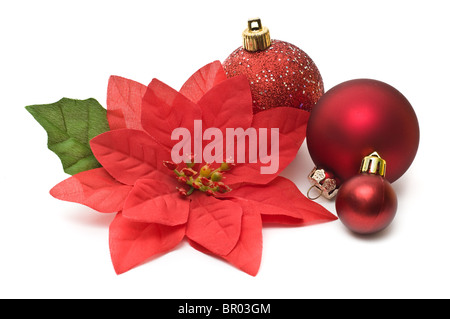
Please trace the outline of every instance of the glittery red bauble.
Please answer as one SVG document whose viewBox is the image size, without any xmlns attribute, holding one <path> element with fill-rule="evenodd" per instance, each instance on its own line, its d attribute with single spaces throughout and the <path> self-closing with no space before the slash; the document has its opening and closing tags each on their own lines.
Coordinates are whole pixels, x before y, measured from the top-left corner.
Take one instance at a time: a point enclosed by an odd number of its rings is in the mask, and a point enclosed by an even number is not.
<svg viewBox="0 0 450 319">
<path fill-rule="evenodd" d="M 271 46 L 262 51 L 252 52 L 246 50 L 242 47 L 237 49 L 223 62 L 223 66 L 228 77 L 243 75 L 247 76 L 250 84 L 253 100 L 253 107 L 254 113 L 275 107 L 282 106 L 286 106 L 299 108 L 310 111 L 322 95 L 324 91 L 323 81 L 318 69 L 312 59 L 303 51 L 297 47 L 289 43 L 277 40 L 272 40 Z"/>
<path fill-rule="evenodd" d="M 341 222 L 352 231 L 362 234 L 369 234 L 377 232 L 385 228 L 391 223 L 395 216 L 397 208 L 397 197 L 390 183 L 384 178 L 378 175 L 365 174 L 361 174 L 355 176 L 342 185 L 336 197 L 336 211 Z"/>
<path fill-rule="evenodd" d="M 307 128 L 307 146 L 312 159 L 317 167 L 328 171 L 338 178 L 341 183 L 358 174 L 362 159 L 376 150 L 387 163 L 386 179 L 392 183 L 405 173 L 413 161 L 417 151 L 419 142 L 419 127 L 416 115 L 410 103 L 400 92 L 390 85 L 379 81 L 367 79 L 360 79 L 344 82 L 334 87 L 325 93 L 311 112 Z"/>
</svg>

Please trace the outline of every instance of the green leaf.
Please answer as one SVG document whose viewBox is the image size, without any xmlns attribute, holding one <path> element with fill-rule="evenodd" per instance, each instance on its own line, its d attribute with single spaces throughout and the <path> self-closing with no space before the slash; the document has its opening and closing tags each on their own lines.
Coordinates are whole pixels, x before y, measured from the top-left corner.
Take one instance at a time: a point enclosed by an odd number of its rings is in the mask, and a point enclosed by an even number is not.
<svg viewBox="0 0 450 319">
<path fill-rule="evenodd" d="M 66 98 L 63 98 L 56 103 L 39 105 L 31 105 L 25 107 L 35 119 L 46 131 L 48 135 L 48 148 L 54 152 L 60 159 L 65 172 L 71 175 L 101 166 L 92 153 L 89 142 L 94 137 L 109 130 L 109 127 L 106 115 L 106 110 L 94 99 L 79 100 Z"/>
</svg>

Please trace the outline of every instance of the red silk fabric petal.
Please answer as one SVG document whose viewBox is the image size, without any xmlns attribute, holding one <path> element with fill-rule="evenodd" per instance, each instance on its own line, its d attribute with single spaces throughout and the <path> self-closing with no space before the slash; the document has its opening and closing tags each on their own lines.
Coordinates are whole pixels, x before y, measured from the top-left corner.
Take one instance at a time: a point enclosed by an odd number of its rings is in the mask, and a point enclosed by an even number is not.
<svg viewBox="0 0 450 319">
<path fill-rule="evenodd" d="M 119 212 L 122 209 L 124 201 L 133 187 L 123 184 L 114 179 L 104 168 L 98 168 L 78 173 L 70 177 L 53 187 L 49 192 L 52 196 L 61 200 L 79 203 L 87 206 L 100 212 L 107 213 Z"/>
<path fill-rule="evenodd" d="M 201 120 L 201 112 L 198 106 L 180 93 L 155 78 L 149 85 L 142 101 L 142 125 L 148 134 L 170 151 L 176 142 L 171 139 L 173 130 L 179 128 L 186 128 L 192 133 L 194 130 L 194 120 Z"/>
<path fill-rule="evenodd" d="M 142 99 L 147 89 L 145 85 L 139 83 L 119 76 L 111 76 L 108 83 L 107 98 L 107 116 L 110 128 L 112 130 L 125 128 L 142 130 L 141 119 L 141 109 Z"/>
<path fill-rule="evenodd" d="M 192 198 L 190 214 L 186 230 L 186 236 L 193 241 L 204 247 L 216 255 L 227 255 L 235 247 L 240 235 L 241 229 L 242 210 L 239 205 L 227 200 L 221 200 L 201 194 Z"/>
<path fill-rule="evenodd" d="M 224 81 L 210 89 L 197 103 L 202 111 L 203 128 L 219 128 L 225 134 L 226 128 L 241 128 L 246 129 L 250 127 L 253 119 L 252 102 L 251 92 L 246 76 L 237 76 Z"/>
<path fill-rule="evenodd" d="M 159 254 L 165 253 L 172 249 L 179 244 L 184 237 L 185 233 L 185 225 L 173 226 L 162 225 L 158 224 L 133 222 L 123 216 L 122 213 L 118 213 L 112 222 L 109 228 L 109 243 L 111 256 L 114 267 L 117 274 L 121 274 Z"/>
<path fill-rule="evenodd" d="M 219 256 L 234 266 L 250 275 L 254 276 L 258 273 L 261 262 L 263 241 L 262 234 L 262 225 L 261 216 L 258 211 L 253 208 L 250 203 L 244 201 L 242 202 L 237 199 L 231 200 L 241 206 L 243 211 L 240 236 L 236 245 L 230 253 L 223 256 Z M 212 252 L 195 242 L 189 241 L 190 245 L 194 248 L 206 254 L 213 254 Z"/>
<path fill-rule="evenodd" d="M 107 132 L 99 135 L 91 140 L 91 148 L 96 158 L 102 165 L 114 178 L 123 183 L 128 185 L 132 185 L 139 179 L 149 175 L 158 170 L 164 173 L 169 171 L 162 165 L 163 161 L 170 158 L 170 154 L 154 141 L 149 135 L 142 131 L 126 129 L 121 129 Z"/>
<path fill-rule="evenodd" d="M 221 82 L 227 79 L 225 72 L 220 61 L 215 61 L 206 65 L 197 71 L 184 83 L 179 92 L 192 101 L 192 102 L 197 103 L 203 96 L 207 92 L 212 88 Z"/>
<path fill-rule="evenodd" d="M 280 176 L 267 185 L 249 185 L 243 186 L 228 193 L 225 196 L 239 199 L 239 202 L 246 201 L 250 204 L 261 214 L 263 222 L 302 226 L 335 220 L 337 217 L 317 203 L 306 198 L 292 181 Z"/>
<path fill-rule="evenodd" d="M 238 163 L 231 171 L 227 172 L 227 179 L 226 181 L 229 185 L 241 182 L 246 182 L 258 184 L 265 184 L 269 182 L 279 175 L 283 169 L 287 167 L 297 155 L 298 151 L 306 136 L 306 127 L 309 116 L 309 112 L 289 107 L 279 107 L 260 112 L 254 115 L 252 125 L 258 132 L 262 129 L 267 128 L 267 150 L 266 154 L 262 154 L 258 145 L 257 163 L 251 163 L 247 162 L 243 164 Z M 271 165 L 270 160 L 275 160 L 277 155 L 276 152 L 272 153 L 271 129 L 277 128 L 279 133 L 278 162 L 278 168 L 275 173 L 265 174 L 261 174 L 261 168 Z M 261 137 L 261 133 L 258 134 L 258 144 Z M 266 160 L 268 163 L 261 162 Z M 248 151 L 248 143 L 246 148 Z"/>
<path fill-rule="evenodd" d="M 141 179 L 137 181 L 125 202 L 123 210 L 123 216 L 128 218 L 133 221 L 151 223 L 157 223 L 170 226 L 173 226 L 186 223 L 189 215 L 189 198 L 181 197 L 176 188 L 174 180 L 169 181 L 169 177 L 163 174 L 159 174 L 160 178 L 156 176 L 152 179 Z"/>
<path fill-rule="evenodd" d="M 241 207 L 243 211 L 241 230 L 241 234 L 237 243 L 233 250 L 227 255 L 222 257 L 227 261 L 243 271 L 253 276 L 257 275 L 261 262 L 263 242 L 262 233 L 262 223 L 261 216 L 255 207 L 251 203 L 236 201 Z"/>
<path fill-rule="evenodd" d="M 310 113 L 306 111 L 290 107 L 278 107 L 266 111 L 258 112 L 253 118 L 252 126 L 256 128 L 279 128 L 280 136 L 280 141 L 282 135 L 290 140 L 283 144 L 280 143 L 280 149 L 296 153 L 302 144 L 306 136 L 306 128 Z M 294 146 L 289 147 L 289 143 L 294 143 Z M 281 147 L 282 144 L 286 147 Z"/>
</svg>

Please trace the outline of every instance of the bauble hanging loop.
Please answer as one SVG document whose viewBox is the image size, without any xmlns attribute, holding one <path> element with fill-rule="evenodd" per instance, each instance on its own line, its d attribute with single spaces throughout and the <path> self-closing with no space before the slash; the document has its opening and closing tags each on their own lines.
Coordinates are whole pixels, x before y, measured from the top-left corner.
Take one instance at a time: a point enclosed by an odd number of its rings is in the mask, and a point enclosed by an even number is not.
<svg viewBox="0 0 450 319">
<path fill-rule="evenodd" d="M 271 41 L 269 29 L 261 24 L 261 20 L 258 18 L 253 19 L 248 19 L 248 28 L 244 30 L 242 35 L 243 37 L 243 48 L 248 51 L 254 52 L 264 50 L 271 46 Z"/>
<path fill-rule="evenodd" d="M 308 176 L 308 178 L 312 185 L 309 189 L 307 193 L 307 197 L 312 200 L 314 200 L 322 196 L 328 199 L 332 198 L 337 194 L 339 183 L 334 176 L 322 169 L 315 167 Z M 310 194 L 313 189 L 317 190 L 319 194 L 313 198 Z"/>
</svg>

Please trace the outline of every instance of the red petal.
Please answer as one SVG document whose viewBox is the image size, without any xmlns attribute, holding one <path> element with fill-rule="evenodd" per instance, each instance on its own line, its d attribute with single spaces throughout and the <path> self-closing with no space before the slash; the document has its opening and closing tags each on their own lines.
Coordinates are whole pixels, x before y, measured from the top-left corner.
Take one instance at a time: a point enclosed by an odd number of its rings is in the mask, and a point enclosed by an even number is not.
<svg viewBox="0 0 450 319">
<path fill-rule="evenodd" d="M 170 226 L 155 224 L 133 222 L 123 217 L 122 213 L 118 213 L 109 228 L 109 242 L 112 261 L 117 274 L 121 274 L 142 263 L 155 255 L 164 253 L 174 248 L 183 239 L 185 232 L 185 225 L 175 226 Z"/>
<path fill-rule="evenodd" d="M 177 128 L 187 128 L 189 132 L 193 132 L 194 124 L 194 119 L 201 119 L 201 112 L 198 106 L 182 95 L 159 80 L 154 79 L 149 85 L 142 101 L 142 127 L 157 141 L 170 150 L 176 142 L 171 139 L 172 131 Z"/>
<path fill-rule="evenodd" d="M 227 79 L 225 72 L 220 61 L 215 61 L 206 65 L 194 73 L 184 84 L 180 90 L 180 93 L 191 100 L 192 102 L 197 103 L 203 95 L 213 87 L 223 81 Z"/>
<path fill-rule="evenodd" d="M 174 182 L 168 183 L 164 180 L 154 178 L 152 179 L 141 179 L 137 181 L 127 199 L 124 206 L 123 212 L 123 216 L 138 222 L 155 223 L 172 226 L 186 223 L 189 215 L 189 199 L 181 197 L 174 185 Z"/>
<path fill-rule="evenodd" d="M 131 186 L 123 184 L 112 178 L 104 168 L 98 168 L 79 173 L 70 177 L 58 184 L 49 191 L 51 195 L 61 200 L 79 203 L 83 204 L 100 212 L 109 213 L 120 211 L 126 198 L 131 190 Z"/>
<path fill-rule="evenodd" d="M 243 271 L 253 276 L 257 274 L 261 263 L 262 251 L 262 223 L 260 214 L 250 204 L 245 201 L 242 202 L 237 199 L 233 199 L 233 201 L 239 204 L 243 210 L 241 229 L 241 234 L 237 243 L 233 250 L 227 256 L 219 256 Z M 189 241 L 190 245 L 196 249 L 206 254 L 213 254 L 204 247 L 192 241 Z"/>
<path fill-rule="evenodd" d="M 256 128 L 279 128 L 280 140 L 280 156 L 284 158 L 284 162 L 280 159 L 280 163 L 286 163 L 282 165 L 283 169 L 288 164 L 294 159 L 306 136 L 306 128 L 310 113 L 306 111 L 290 107 L 278 107 L 266 111 L 260 112 L 254 116 L 252 126 Z"/>
<path fill-rule="evenodd" d="M 262 254 L 262 223 L 260 214 L 254 206 L 246 201 L 236 201 L 243 208 L 243 213 L 240 238 L 232 251 L 227 255 L 223 257 L 226 260 L 238 268 L 251 275 L 256 276 L 260 266 Z"/>
<path fill-rule="evenodd" d="M 91 140 L 91 148 L 95 156 L 105 169 L 116 179 L 124 184 L 133 185 L 137 179 L 144 177 L 159 169 L 163 172 L 169 171 L 163 165 L 163 161 L 169 159 L 171 155 L 167 152 L 148 135 L 144 131 L 125 129 L 104 132 Z"/>
<path fill-rule="evenodd" d="M 111 131 L 112 130 L 126 128 L 142 130 L 141 121 L 141 106 L 142 100 L 147 88 L 146 86 L 137 82 L 118 76 L 111 76 L 109 79 L 107 95 L 107 116 Z"/>
<path fill-rule="evenodd" d="M 246 76 L 237 76 L 222 82 L 211 89 L 197 102 L 202 111 L 203 128 L 219 128 L 225 133 L 225 128 L 241 128 L 246 129 L 251 125 L 253 117 L 252 104 L 252 98 L 249 84 Z"/>
<path fill-rule="evenodd" d="M 261 174 L 261 168 L 269 166 L 271 163 L 262 163 L 258 148 L 258 159 L 257 163 L 253 163 L 237 164 L 231 171 L 227 172 L 227 182 L 229 185 L 241 182 L 248 182 L 258 184 L 266 184 L 275 178 L 285 168 L 289 165 L 296 156 L 300 147 L 304 140 L 306 135 L 306 127 L 309 116 L 309 112 L 290 107 L 279 107 L 260 112 L 254 115 L 252 127 L 258 129 L 263 128 L 267 128 L 267 138 L 268 142 L 267 151 L 268 156 L 276 159 L 275 155 L 272 156 L 270 142 L 271 128 L 279 128 L 279 142 L 278 169 L 275 173 L 265 174 Z"/>
<path fill-rule="evenodd" d="M 263 222 L 269 222 L 293 225 L 302 226 L 329 221 L 338 219 L 337 217 L 317 203 L 307 198 L 301 193 L 293 182 L 283 177 L 278 177 L 270 183 L 266 185 L 247 185 L 233 190 L 225 195 L 225 196 L 248 201 L 262 216 Z"/>
<path fill-rule="evenodd" d="M 241 230 L 242 208 L 237 204 L 228 200 L 220 200 L 213 197 L 206 196 L 200 193 L 198 197 L 193 195 L 189 219 L 187 224 L 186 233 L 187 237 L 215 254 L 223 256 L 229 254 L 231 250 L 235 247 L 240 235 Z"/>
</svg>

